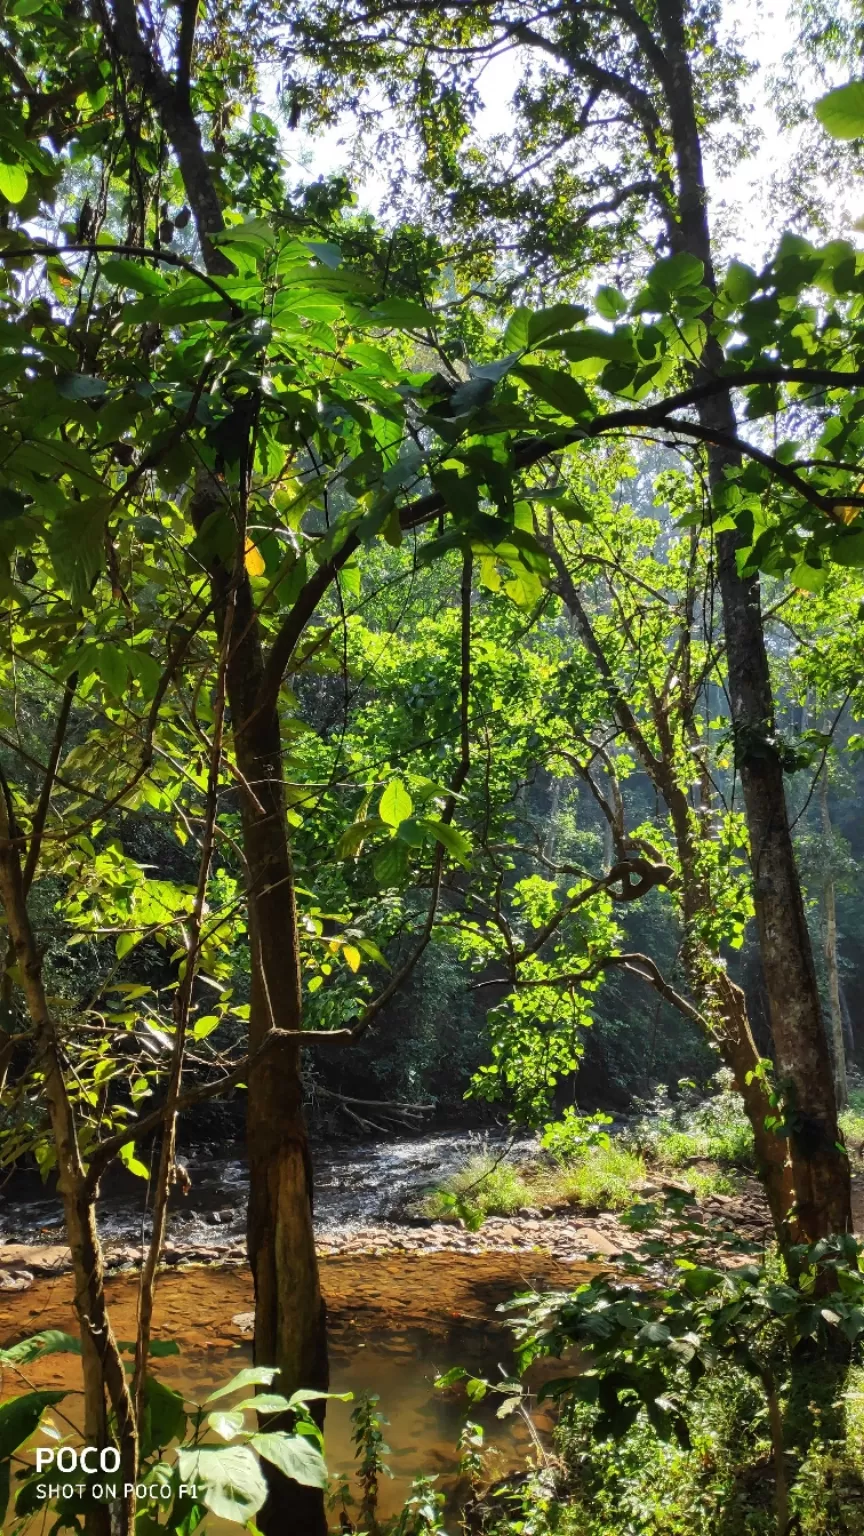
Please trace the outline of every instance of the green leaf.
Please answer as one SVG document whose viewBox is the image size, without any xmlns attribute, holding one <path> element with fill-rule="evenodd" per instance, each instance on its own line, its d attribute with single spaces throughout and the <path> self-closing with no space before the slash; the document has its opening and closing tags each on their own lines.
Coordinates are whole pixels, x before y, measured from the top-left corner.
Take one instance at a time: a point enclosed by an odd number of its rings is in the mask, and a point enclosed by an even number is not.
<svg viewBox="0 0 864 1536">
<path fill-rule="evenodd" d="M 46 1355 L 56 1353 L 82 1353 L 80 1340 L 59 1330 L 51 1329 L 34 1334 L 5 1350 L 0 1351 L 0 1364 L 15 1365 L 27 1364 Z"/>
<path fill-rule="evenodd" d="M 849 140 L 864 136 L 864 81 L 854 81 L 829 92 L 815 104 L 815 114 L 818 120 L 832 137 L 839 140 Z"/>
<path fill-rule="evenodd" d="M 558 303 L 547 308 L 530 314 L 527 329 L 529 346 L 536 346 L 547 338 L 564 332 L 581 323 L 587 317 L 587 311 L 584 306 L 567 303 Z"/>
<path fill-rule="evenodd" d="M 383 830 L 385 823 L 377 817 L 360 820 L 352 824 L 342 833 L 337 842 L 334 851 L 336 857 L 344 859 L 357 856 L 367 838 L 373 833 Z"/>
<path fill-rule="evenodd" d="M 292 1407 L 313 1401 L 332 1400 L 345 1402 L 352 1401 L 354 1395 L 351 1390 L 344 1393 L 336 1393 L 308 1388 L 301 1388 L 293 1392 L 287 1406 Z"/>
<path fill-rule="evenodd" d="M 396 828 L 413 814 L 413 802 L 410 795 L 401 780 L 394 779 L 387 786 L 383 792 L 379 804 L 379 815 L 382 821 L 391 827 Z"/>
<path fill-rule="evenodd" d="M 671 1337 L 670 1328 L 659 1322 L 653 1321 L 643 1325 L 636 1337 L 636 1343 L 647 1343 L 660 1345 L 668 1343 Z"/>
<path fill-rule="evenodd" d="M 147 1375 L 145 1383 L 144 1416 L 141 1434 L 141 1453 L 146 1456 L 158 1449 L 162 1449 L 181 1437 L 185 1431 L 187 1418 L 183 1396 L 154 1377 Z"/>
<path fill-rule="evenodd" d="M 686 252 L 680 252 L 675 255 L 663 258 L 654 264 L 648 275 L 649 286 L 660 292 L 671 295 L 700 286 L 704 273 L 704 265 L 698 258 Z"/>
<path fill-rule="evenodd" d="M 828 546 L 830 555 L 833 561 L 841 565 L 855 567 L 864 566 L 864 531 L 855 533 L 845 534 L 838 537 Z"/>
<path fill-rule="evenodd" d="M 118 646 L 109 643 L 99 647 L 95 657 L 97 671 L 111 693 L 118 699 L 122 697 L 126 686 L 129 671 L 126 652 Z"/>
<path fill-rule="evenodd" d="M 195 1021 L 192 1031 L 193 1038 L 197 1040 L 201 1040 L 205 1039 L 218 1028 L 222 1021 L 219 1015 L 207 1015 L 199 1018 Z"/>
<path fill-rule="evenodd" d="M 529 327 L 533 312 L 527 307 L 521 306 L 514 310 L 509 319 L 504 333 L 503 342 L 505 347 L 509 350 L 523 350 L 528 347 L 530 336 Z"/>
<path fill-rule="evenodd" d="M 384 889 L 401 885 L 408 871 L 409 856 L 407 846 L 398 839 L 391 842 L 377 852 L 374 858 L 372 867 L 375 878 Z"/>
<path fill-rule="evenodd" d="M 392 326 L 428 329 L 435 324 L 435 316 L 415 301 L 405 298 L 394 297 L 384 300 L 367 313 L 367 318 L 375 325 L 385 329 Z"/>
<path fill-rule="evenodd" d="M 732 261 L 725 274 L 722 289 L 722 296 L 733 304 L 740 305 L 748 302 L 759 286 L 759 279 L 754 270 L 742 262 Z"/>
<path fill-rule="evenodd" d="M 206 1404 L 216 1401 L 244 1387 L 255 1385 L 271 1385 L 279 1371 L 276 1367 L 262 1366 L 253 1366 L 245 1368 L 238 1373 L 224 1386 L 211 1393 L 205 1400 Z"/>
<path fill-rule="evenodd" d="M 20 203 L 26 194 L 28 187 L 28 175 L 21 164 L 13 164 L 0 162 L 0 191 L 7 201 L 14 204 Z"/>
<path fill-rule="evenodd" d="M 183 1483 L 199 1485 L 204 1503 L 217 1517 L 244 1525 L 263 1505 L 267 1496 L 267 1486 L 253 1450 L 247 1445 L 228 1445 L 223 1447 L 184 1447 L 178 1450 L 177 1461 L 180 1479 Z"/>
<path fill-rule="evenodd" d="M 107 391 L 107 386 L 104 381 L 88 375 L 78 374 L 63 375 L 58 379 L 56 387 L 58 393 L 62 398 L 72 401 L 88 400 L 102 397 Z"/>
<path fill-rule="evenodd" d="M 704 1266 L 695 1266 L 683 1272 L 683 1284 L 690 1295 L 700 1298 L 719 1285 L 722 1281 L 722 1274 L 718 1271 Z"/>
<path fill-rule="evenodd" d="M 464 833 L 452 824 L 430 818 L 422 820 L 419 824 L 428 829 L 440 844 L 464 867 L 468 867 L 471 851 L 471 843 Z"/>
<path fill-rule="evenodd" d="M 565 416 L 574 421 L 594 414 L 591 402 L 584 387 L 568 373 L 543 365 L 522 364 L 516 371 L 529 385 L 534 394 Z"/>
<path fill-rule="evenodd" d="M 125 1168 L 136 1176 L 147 1180 L 150 1176 L 150 1170 L 135 1154 L 134 1143 L 129 1142 L 120 1149 L 119 1156 Z"/>
<path fill-rule="evenodd" d="M 342 252 L 340 246 L 333 242 L 305 241 L 304 243 L 311 253 L 317 257 L 328 268 L 335 269 L 340 265 L 342 258 Z"/>
<path fill-rule="evenodd" d="M 56 517 L 48 532 L 47 539 L 49 550 L 57 579 L 68 592 L 75 607 L 81 607 L 86 601 L 93 582 L 101 569 L 103 558 L 103 534 L 111 503 L 105 498 L 94 498 L 87 501 L 70 504 L 67 509 Z"/>
<path fill-rule="evenodd" d="M 113 258 L 102 263 L 102 275 L 112 283 L 132 290 L 145 296 L 166 294 L 169 290 L 169 285 L 163 275 L 152 267 L 126 258 Z"/>
<path fill-rule="evenodd" d="M 626 313 L 628 306 L 627 298 L 616 288 L 608 285 L 601 285 L 597 290 L 594 301 L 597 312 L 604 318 L 614 322 Z"/>
<path fill-rule="evenodd" d="M 325 1462 L 319 1451 L 306 1436 L 290 1435 L 283 1432 L 261 1433 L 252 1435 L 251 1444 L 262 1456 L 280 1469 L 285 1475 L 306 1486 L 324 1488 L 327 1484 L 327 1471 Z"/>
<path fill-rule="evenodd" d="M 790 580 L 794 585 L 802 590 L 810 592 L 819 592 L 825 584 L 827 573 L 824 568 L 811 566 L 805 563 L 801 563 L 793 569 L 790 575 Z"/>
<path fill-rule="evenodd" d="M 227 1441 L 232 1440 L 244 1428 L 245 1418 L 243 1411 L 222 1409 L 214 1411 L 207 1416 L 207 1422 L 217 1435 Z"/>
<path fill-rule="evenodd" d="M 0 1405 L 0 1462 L 6 1460 L 24 1443 L 37 1428 L 45 1407 L 64 1399 L 67 1393 L 61 1390 L 45 1390 L 30 1393 L 8 1400 Z"/>
</svg>

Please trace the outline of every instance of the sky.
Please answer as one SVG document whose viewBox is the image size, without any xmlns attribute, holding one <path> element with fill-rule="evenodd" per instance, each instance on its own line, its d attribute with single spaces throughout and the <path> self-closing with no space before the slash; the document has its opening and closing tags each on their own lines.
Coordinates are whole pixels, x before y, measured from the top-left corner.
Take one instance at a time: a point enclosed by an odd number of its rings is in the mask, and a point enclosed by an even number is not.
<svg viewBox="0 0 864 1536">
<path fill-rule="evenodd" d="M 724 7 L 729 27 L 734 29 L 747 57 L 759 67 L 750 84 L 751 123 L 758 138 L 754 155 L 742 157 L 732 170 L 721 177 L 709 161 L 706 167 L 712 199 L 712 225 L 726 254 L 759 268 L 764 264 L 777 238 L 771 215 L 771 182 L 794 147 L 794 135 L 781 133 L 768 97 L 769 73 L 779 65 L 794 33 L 783 0 L 733 0 Z M 295 170 L 298 182 L 347 169 L 351 143 L 351 123 L 347 122 L 316 136 L 286 133 L 283 137 L 286 157 Z M 510 102 L 519 72 L 513 55 L 505 55 L 488 65 L 478 84 L 485 105 L 477 121 L 480 135 L 490 135 L 507 129 L 510 117 Z M 358 190 L 361 207 L 377 212 L 386 195 L 385 178 L 367 174 Z M 838 209 L 838 235 L 855 239 L 849 215 Z"/>
</svg>

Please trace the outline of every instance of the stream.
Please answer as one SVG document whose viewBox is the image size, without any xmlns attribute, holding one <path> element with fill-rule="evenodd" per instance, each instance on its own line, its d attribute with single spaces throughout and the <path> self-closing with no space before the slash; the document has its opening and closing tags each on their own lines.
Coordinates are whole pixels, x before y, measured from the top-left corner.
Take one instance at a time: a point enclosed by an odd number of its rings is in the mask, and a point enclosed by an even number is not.
<svg viewBox="0 0 864 1536">
<path fill-rule="evenodd" d="M 556 1257 L 529 1232 L 514 1242 L 505 1223 L 498 1246 L 453 1229 L 406 1221 L 406 1207 L 485 1146 L 504 1151 L 506 1138 L 458 1132 L 324 1149 L 316 1153 L 316 1224 L 330 1339 L 332 1390 L 378 1393 L 392 1478 L 382 1478 L 380 1510 L 384 1517 L 401 1509 L 415 1475 L 436 1475 L 451 1504 L 461 1499 L 456 1442 L 466 1417 L 483 1424 L 492 1452 L 489 1473 L 494 1479 L 522 1465 L 533 1441 L 521 1416 L 498 1420 L 498 1397 L 469 1405 L 460 1390 L 436 1391 L 433 1377 L 455 1363 L 496 1380 L 513 1368 L 509 1332 L 495 1309 L 516 1292 L 533 1285 L 569 1289 L 591 1271 L 573 1261 L 573 1249 Z M 166 1267 L 157 1285 L 155 1337 L 175 1339 L 181 1353 L 158 1360 L 158 1376 L 198 1402 L 251 1360 L 252 1283 L 244 1253 L 246 1174 L 240 1147 L 212 1156 L 200 1148 L 186 1159 L 192 1188 L 172 1209 Z M 62 1262 L 62 1224 L 57 1200 L 35 1175 L 18 1172 L 0 1192 L 0 1279 L 5 1255 L 23 1254 L 26 1283 L 19 1291 L 0 1291 L 0 1346 L 43 1328 L 72 1328 L 71 1281 Z M 106 1283 L 117 1337 L 134 1337 L 144 1184 L 124 1174 L 107 1182 L 99 1222 L 114 1271 Z M 352 1473 L 351 1404 L 333 1403 L 327 1413 L 327 1465 L 335 1479 Z M 80 1363 L 75 1356 L 54 1355 L 29 1365 L 27 1381 L 37 1386 L 78 1388 Z M 0 1395 L 24 1389 L 5 1370 Z M 537 1431 L 547 1441 L 551 1423 L 542 1412 L 536 1416 Z M 77 1397 L 62 1405 L 74 1423 Z M 237 1529 L 207 1519 L 213 1533 Z"/>
<path fill-rule="evenodd" d="M 372 1229 L 404 1227 L 407 1207 L 428 1189 L 439 1184 L 476 1153 L 489 1149 L 497 1156 L 510 1142 L 503 1132 L 481 1133 L 461 1130 L 394 1139 L 313 1147 L 316 1234 L 324 1242 L 350 1240 Z M 193 1257 L 193 1251 L 243 1254 L 248 1176 L 241 1144 L 216 1151 L 198 1147 L 182 1158 L 191 1183 L 187 1194 L 172 1194 L 168 1252 L 173 1248 Z M 45 1187 L 36 1172 L 16 1170 L 0 1188 L 0 1242 L 35 1242 L 61 1236 L 63 1222 L 59 1199 Z M 139 1244 L 146 1230 L 146 1183 L 115 1164 L 104 1179 L 99 1208 L 100 1233 L 109 1250 L 113 1244 Z M 537 1145 L 528 1139 L 513 1144 L 513 1156 L 528 1154 Z"/>
</svg>

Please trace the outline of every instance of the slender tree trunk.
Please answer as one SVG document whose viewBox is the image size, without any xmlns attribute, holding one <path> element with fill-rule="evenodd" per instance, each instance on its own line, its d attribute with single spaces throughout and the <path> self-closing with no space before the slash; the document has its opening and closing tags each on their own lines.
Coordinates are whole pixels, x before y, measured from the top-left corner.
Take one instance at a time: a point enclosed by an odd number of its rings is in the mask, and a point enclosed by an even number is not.
<svg viewBox="0 0 864 1536">
<path fill-rule="evenodd" d="M 134 1488 L 137 1478 L 137 1437 L 134 1411 L 122 1362 L 110 1324 L 105 1297 L 103 1256 L 96 1226 L 93 1200 L 87 1192 L 72 1109 L 61 1067 L 62 1053 L 44 989 L 41 957 L 29 916 L 11 801 L 4 782 L 0 784 L 0 895 L 35 1037 L 43 1078 L 43 1095 L 51 1125 L 57 1161 L 58 1189 L 62 1202 L 74 1276 L 74 1304 L 81 1334 L 84 1389 L 84 1432 L 87 1443 L 100 1448 L 111 1444 L 107 1420 L 106 1392 L 116 1419 L 123 1481 Z M 87 1536 L 111 1536 L 111 1507 L 105 1503 L 96 1505 L 86 1516 Z M 132 1536 L 135 1507 L 134 1493 L 115 1506 L 119 1536 Z"/>
<path fill-rule="evenodd" d="M 711 905 L 711 893 L 700 874 L 698 840 L 710 835 L 710 818 L 695 816 L 676 777 L 673 728 L 667 705 L 656 695 L 653 711 L 654 726 L 662 755 L 655 753 L 617 682 L 565 562 L 552 540 L 545 543 L 557 571 L 557 588 L 608 692 L 610 705 L 619 728 L 629 742 L 660 799 L 665 803 L 672 825 L 680 870 L 680 900 L 684 937 L 682 961 L 689 987 L 710 1029 L 710 1037 L 732 1075 L 752 1128 L 757 1171 L 764 1186 L 778 1240 L 785 1250 L 794 1237 L 788 1221 L 793 1198 L 787 1140 L 766 1127 L 772 1108 L 760 1056 L 752 1036 L 744 992 L 731 981 L 719 956 L 710 952 L 697 936 L 700 920 Z M 690 667 L 688 662 L 675 693 L 675 707 L 683 718 L 691 705 L 683 679 Z M 684 635 L 684 652 L 686 657 L 690 639 Z"/>
<path fill-rule="evenodd" d="M 325 1391 L 329 1383 L 325 1307 L 321 1296 L 312 1217 L 312 1176 L 303 1106 L 300 1041 L 288 1040 L 249 1069 L 247 1139 L 250 1175 L 248 1248 L 255 1286 L 255 1360 L 279 1366 L 279 1390 L 288 1395 L 300 1386 Z M 233 629 L 236 639 L 229 651 L 226 676 L 240 794 L 247 891 L 251 981 L 249 1044 L 254 1053 L 270 1029 L 301 1030 L 302 998 L 294 879 L 287 829 L 281 738 L 277 707 L 258 708 L 263 662 L 260 634 L 249 582 L 244 572 L 237 583 Z M 270 1536 L 325 1536 L 326 1522 L 322 1492 L 287 1480 L 267 1466 L 270 1495 L 257 1523 Z M 197 527 L 223 501 L 219 485 L 205 478 L 193 502 L 192 515 Z M 231 575 L 218 561 L 211 572 L 215 612 L 222 629 Z"/>
<path fill-rule="evenodd" d="M 851 1228 L 849 1171 L 840 1136 L 832 1074 L 812 952 L 788 819 L 781 757 L 774 742 L 774 707 L 757 578 L 740 576 L 736 557 L 746 542 L 736 530 L 718 534 L 718 573 L 723 606 L 730 702 L 736 752 L 749 835 L 755 911 L 779 1076 L 790 1140 L 797 1222 L 801 1237 L 810 1240 Z M 657 11 L 665 61 L 662 83 L 671 124 L 677 177 L 677 207 L 670 216 L 669 231 L 674 249 L 692 254 L 703 262 L 705 286 L 716 291 L 707 210 L 707 197 L 682 0 L 659 0 Z M 700 403 L 700 421 L 734 438 L 737 424 L 729 396 L 723 395 Z M 739 462 L 734 448 L 709 448 L 709 480 L 716 488 Z M 714 374 L 724 361 L 720 345 L 710 336 L 702 360 L 703 370 Z"/>
<path fill-rule="evenodd" d="M 828 801 L 828 787 L 827 770 L 823 769 L 820 782 L 820 810 L 827 872 L 823 893 L 825 926 L 824 949 L 828 981 L 831 1022 L 831 1036 L 835 1091 L 838 1110 L 849 1107 L 844 1031 L 844 1022 L 839 979 L 836 894 L 832 865 L 833 832 Z"/>
<path fill-rule="evenodd" d="M 248 1241 L 256 1294 L 255 1361 L 278 1365 L 283 1393 L 302 1386 L 326 1389 L 328 1378 L 325 1313 L 320 1291 L 312 1221 L 312 1181 L 302 1097 L 300 1044 L 287 1041 L 250 1070 L 247 1133 L 250 1174 Z M 241 778 L 243 849 L 246 866 L 251 976 L 250 1049 L 254 1051 L 271 1028 L 299 1031 L 303 1021 L 294 884 L 285 810 L 282 755 L 277 703 L 259 710 L 257 700 L 263 669 L 261 634 L 245 571 L 237 584 L 233 641 L 226 671 L 237 770 Z M 234 271 L 213 240 L 224 227 L 221 200 L 190 100 L 190 74 L 194 40 L 194 7 L 191 32 L 173 77 L 142 34 L 134 0 L 93 0 L 106 37 L 148 99 L 175 153 L 208 273 L 218 276 Z M 326 1536 L 323 1494 L 286 1480 L 268 1464 L 269 1500 L 258 1521 L 263 1530 L 278 1536 Z M 223 489 L 205 475 L 192 500 L 191 517 L 198 528 L 210 511 L 227 508 Z M 217 560 L 211 571 L 214 606 L 220 628 L 224 625 L 231 573 Z M 248 480 L 248 464 L 240 473 Z"/>
</svg>

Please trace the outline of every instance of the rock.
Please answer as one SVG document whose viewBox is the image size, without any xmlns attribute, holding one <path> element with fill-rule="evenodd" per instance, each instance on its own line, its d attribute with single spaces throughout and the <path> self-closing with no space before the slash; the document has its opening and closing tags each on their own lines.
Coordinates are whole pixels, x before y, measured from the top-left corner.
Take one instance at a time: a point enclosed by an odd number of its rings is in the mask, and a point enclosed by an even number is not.
<svg viewBox="0 0 864 1536">
<path fill-rule="evenodd" d="M 578 1246 L 588 1254 L 596 1253 L 601 1255 L 610 1257 L 621 1253 L 623 1244 L 611 1240 L 608 1236 L 594 1228 L 583 1228 L 575 1235 Z"/>
<path fill-rule="evenodd" d="M 0 1262 L 5 1269 L 12 1270 L 21 1267 L 32 1270 L 34 1274 L 54 1274 L 71 1268 L 71 1254 L 68 1246 L 56 1244 L 26 1244 L 11 1243 L 3 1245 L 0 1249 Z"/>
<path fill-rule="evenodd" d="M 0 1272 L 0 1290 L 17 1292 L 26 1290 L 33 1284 L 34 1278 L 32 1271 L 24 1269 L 7 1270 L 3 1268 Z"/>
<path fill-rule="evenodd" d="M 542 1212 L 539 1208 L 526 1207 L 521 1209 L 516 1213 L 520 1218 L 524 1218 L 536 1220 L 542 1218 Z"/>
</svg>

